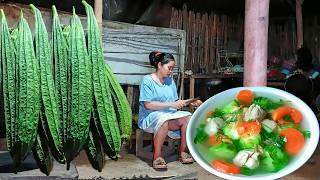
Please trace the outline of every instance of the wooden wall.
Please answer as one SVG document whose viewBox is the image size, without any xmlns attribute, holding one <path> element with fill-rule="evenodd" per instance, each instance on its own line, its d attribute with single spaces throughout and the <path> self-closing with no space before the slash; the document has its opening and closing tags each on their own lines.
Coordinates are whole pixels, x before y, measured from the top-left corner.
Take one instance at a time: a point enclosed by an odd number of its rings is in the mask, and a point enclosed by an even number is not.
<svg viewBox="0 0 320 180">
<path fill-rule="evenodd" d="M 294 60 L 295 56 L 294 56 L 297 49 L 296 28 L 295 22 L 296 22 L 294 18 L 289 18 L 283 19 L 271 18 L 269 24 L 269 28 L 268 49 L 268 54 L 270 59 L 273 56 L 280 57 L 281 59 L 288 60 Z"/>
<path fill-rule="evenodd" d="M 213 73 L 218 71 L 217 62 L 218 64 L 218 51 L 228 49 L 229 42 L 237 42 L 242 49 L 243 45 L 243 16 L 229 16 L 221 14 L 207 13 L 203 13 L 188 11 L 186 5 L 181 9 L 172 8 L 172 13 L 170 27 L 185 30 L 187 36 L 185 68 L 193 71 L 194 73 L 207 74 Z M 297 49 L 296 28 L 296 22 L 295 17 L 281 18 L 276 18 L 270 17 L 269 25 L 268 50 L 268 59 L 270 59 L 274 56 L 279 57 L 282 61 L 287 60 L 285 61 L 295 62 L 295 53 Z M 316 17 L 305 17 L 304 22 L 304 39 L 305 43 L 310 49 L 314 57 L 314 63 L 320 63 L 320 26 Z"/>
<path fill-rule="evenodd" d="M 320 64 L 320 26 L 319 17 L 315 16 L 309 18 L 304 21 L 305 28 L 304 29 L 304 39 L 307 45 L 311 50 L 313 57 L 314 63 Z"/>
<path fill-rule="evenodd" d="M 170 26 L 172 28 L 182 29 L 186 31 L 186 51 L 185 70 L 191 70 L 195 73 L 203 73 L 201 74 L 212 73 L 217 70 L 217 65 L 216 60 L 218 51 L 225 49 L 227 45 L 230 40 L 238 42 L 241 47 L 243 40 L 243 17 L 232 17 L 224 15 L 219 15 L 212 13 L 199 13 L 191 11 L 188 11 L 186 6 L 184 6 L 183 10 L 173 8 Z"/>
</svg>

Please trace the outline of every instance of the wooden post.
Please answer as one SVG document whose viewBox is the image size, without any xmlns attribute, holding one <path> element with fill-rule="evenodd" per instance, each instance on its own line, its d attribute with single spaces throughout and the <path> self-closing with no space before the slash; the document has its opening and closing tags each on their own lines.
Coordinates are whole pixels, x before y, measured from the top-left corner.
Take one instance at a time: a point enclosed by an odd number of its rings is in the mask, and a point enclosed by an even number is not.
<svg viewBox="0 0 320 180">
<path fill-rule="evenodd" d="M 302 47 L 303 43 L 303 23 L 302 10 L 302 6 L 303 0 L 296 0 L 296 17 L 297 33 L 297 48 L 298 48 Z"/>
<path fill-rule="evenodd" d="M 245 0 L 245 14 L 244 37 L 244 79 L 243 86 L 266 86 L 267 82 L 267 59 L 268 37 L 268 30 L 269 8 L 269 0 Z"/>
<path fill-rule="evenodd" d="M 194 98 L 194 93 L 195 79 L 192 74 L 191 76 L 190 74 L 190 78 L 188 79 L 190 79 L 189 90 L 189 98 Z M 192 112 L 194 111 L 194 107 L 190 105 L 189 106 L 189 111 Z"/>
<path fill-rule="evenodd" d="M 101 39 L 103 39 L 103 22 L 102 24 L 103 18 L 102 20 L 103 14 L 103 0 L 94 0 L 94 9 L 95 17 L 97 21 L 100 31 L 101 35 Z"/>
<path fill-rule="evenodd" d="M 103 0 L 95 0 L 94 3 L 94 11 L 96 19 L 98 24 L 101 25 L 102 23 L 103 7 Z"/>
<path fill-rule="evenodd" d="M 133 101 L 135 100 L 134 97 L 133 92 L 134 94 L 134 87 L 132 85 L 128 85 L 127 92 L 126 91 L 128 101 L 130 106 L 133 107 L 134 107 L 135 103 L 134 105 L 135 102 Z"/>
</svg>

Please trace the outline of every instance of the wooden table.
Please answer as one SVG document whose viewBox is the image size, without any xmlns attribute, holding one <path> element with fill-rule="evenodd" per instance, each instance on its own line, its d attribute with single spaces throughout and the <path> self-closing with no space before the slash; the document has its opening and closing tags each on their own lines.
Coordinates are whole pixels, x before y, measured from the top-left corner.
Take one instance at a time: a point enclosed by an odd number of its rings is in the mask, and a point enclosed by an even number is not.
<svg viewBox="0 0 320 180">
<path fill-rule="evenodd" d="M 243 80 L 243 75 L 242 73 L 240 74 L 230 74 L 226 75 L 222 74 L 210 74 L 206 75 L 196 74 L 187 76 L 184 78 L 189 78 L 190 82 L 189 87 L 189 98 L 194 98 L 194 94 L 195 84 L 196 79 L 221 79 L 232 78 L 236 78 L 240 80 Z M 267 86 L 283 88 L 285 80 L 283 79 L 268 79 L 267 84 Z M 193 108 L 190 108 L 190 110 L 193 110 Z"/>
</svg>

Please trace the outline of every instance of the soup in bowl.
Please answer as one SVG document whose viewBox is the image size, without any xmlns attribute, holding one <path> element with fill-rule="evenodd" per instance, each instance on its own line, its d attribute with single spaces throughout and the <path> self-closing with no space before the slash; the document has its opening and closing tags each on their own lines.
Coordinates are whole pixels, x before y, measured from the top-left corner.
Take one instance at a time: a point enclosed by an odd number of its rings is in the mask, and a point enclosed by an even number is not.
<svg viewBox="0 0 320 180">
<path fill-rule="evenodd" d="M 289 174 L 301 167 L 311 156 L 315 150 L 317 146 L 319 138 L 319 127 L 317 119 L 313 112 L 302 100 L 291 94 L 278 89 L 267 87 L 241 87 L 227 90 L 215 95 L 203 103 L 194 113 L 191 118 L 187 128 L 187 143 L 189 151 L 199 165 L 211 173 L 222 178 L 235 180 L 256 179 L 266 179 L 267 180 L 280 178 Z"/>
</svg>

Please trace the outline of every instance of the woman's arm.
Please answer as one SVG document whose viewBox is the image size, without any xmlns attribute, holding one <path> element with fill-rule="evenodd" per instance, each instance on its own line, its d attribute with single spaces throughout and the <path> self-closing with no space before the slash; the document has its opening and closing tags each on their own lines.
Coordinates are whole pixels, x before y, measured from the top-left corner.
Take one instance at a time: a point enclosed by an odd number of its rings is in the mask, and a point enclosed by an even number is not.
<svg viewBox="0 0 320 180">
<path fill-rule="evenodd" d="M 181 109 L 182 107 L 186 106 L 186 100 L 177 100 L 179 101 L 171 102 L 166 102 L 152 101 L 148 101 L 150 102 L 145 101 L 144 104 L 145 109 L 150 110 L 159 110 L 167 108 Z"/>
</svg>

